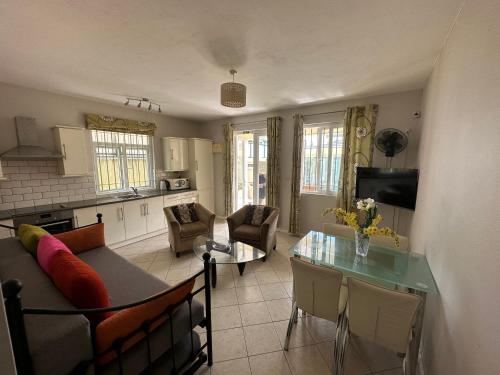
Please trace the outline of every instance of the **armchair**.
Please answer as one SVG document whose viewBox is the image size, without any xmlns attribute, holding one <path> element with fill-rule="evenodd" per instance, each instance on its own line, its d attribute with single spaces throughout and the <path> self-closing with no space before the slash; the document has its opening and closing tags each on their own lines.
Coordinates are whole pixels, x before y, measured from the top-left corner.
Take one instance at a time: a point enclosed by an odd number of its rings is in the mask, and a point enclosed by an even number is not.
<svg viewBox="0 0 500 375">
<path fill-rule="evenodd" d="M 250 209 L 251 205 L 246 205 L 227 217 L 227 221 L 229 230 L 229 236 L 231 240 L 239 241 L 255 247 L 269 254 L 271 249 L 276 249 L 276 236 L 277 224 L 279 216 L 279 208 L 267 207 L 270 211 L 266 219 L 259 225 L 253 225 L 246 223 L 247 211 Z"/>
<path fill-rule="evenodd" d="M 192 250 L 193 242 L 196 237 L 200 235 L 204 235 L 213 236 L 215 214 L 214 214 L 199 203 L 194 203 L 194 209 L 199 220 L 189 223 L 181 224 L 177 219 L 173 212 L 172 207 L 165 207 L 164 212 L 167 220 L 169 241 L 171 248 L 179 258 L 181 252 Z"/>
</svg>

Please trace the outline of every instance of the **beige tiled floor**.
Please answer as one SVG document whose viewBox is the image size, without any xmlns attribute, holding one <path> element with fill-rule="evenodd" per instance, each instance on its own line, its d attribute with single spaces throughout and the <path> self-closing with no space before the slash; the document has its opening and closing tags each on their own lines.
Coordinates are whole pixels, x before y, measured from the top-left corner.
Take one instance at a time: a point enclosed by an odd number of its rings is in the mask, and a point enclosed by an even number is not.
<svg viewBox="0 0 500 375">
<path fill-rule="evenodd" d="M 329 374 L 333 358 L 333 342 L 335 334 L 335 324 L 312 316 L 300 317 L 298 324 L 294 326 L 288 352 L 282 351 L 291 307 L 292 276 L 289 260 L 288 250 L 298 239 L 283 233 L 278 233 L 278 247 L 265 262 L 259 261 L 247 264 L 244 275 L 240 276 L 235 265 L 219 265 L 217 269 L 218 275 L 217 288 L 212 290 L 212 302 L 214 365 L 210 368 L 204 366 L 196 373 L 200 375 L 223 375 L 227 374 L 248 375 L 316 375 Z M 117 249 L 118 253 L 132 261 L 155 276 L 169 283 L 176 283 L 201 269 L 203 262 L 189 253 L 178 258 L 170 251 L 167 236 L 162 235 Z M 383 349 L 360 340 L 351 340 L 345 362 L 345 375 L 370 374 L 391 375 L 399 372 L 401 361 L 396 355 Z M 215 231 L 219 234 L 227 233 L 226 223 L 217 219 Z"/>
</svg>

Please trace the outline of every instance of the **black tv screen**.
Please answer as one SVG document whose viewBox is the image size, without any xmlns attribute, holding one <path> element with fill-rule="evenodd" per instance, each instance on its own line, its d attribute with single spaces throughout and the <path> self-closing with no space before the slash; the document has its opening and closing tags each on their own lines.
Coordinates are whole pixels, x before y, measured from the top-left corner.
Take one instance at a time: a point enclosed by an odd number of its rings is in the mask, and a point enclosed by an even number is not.
<svg viewBox="0 0 500 375">
<path fill-rule="evenodd" d="M 357 167 L 356 188 L 355 194 L 357 199 L 373 198 L 376 202 L 410 209 L 414 210 L 415 208 L 418 184 L 418 169 L 377 168 Z"/>
</svg>

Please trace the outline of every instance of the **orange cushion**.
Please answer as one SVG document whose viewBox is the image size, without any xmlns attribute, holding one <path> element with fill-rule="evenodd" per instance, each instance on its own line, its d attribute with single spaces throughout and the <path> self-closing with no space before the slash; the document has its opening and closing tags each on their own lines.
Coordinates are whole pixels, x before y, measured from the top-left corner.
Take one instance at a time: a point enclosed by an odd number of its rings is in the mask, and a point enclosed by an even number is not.
<svg viewBox="0 0 500 375">
<path fill-rule="evenodd" d="M 100 223 L 62 233 L 56 234 L 53 236 L 62 242 L 75 254 L 76 254 L 100 247 L 105 246 L 104 231 L 104 223 Z"/>
<path fill-rule="evenodd" d="M 174 305 L 184 299 L 193 288 L 195 280 L 193 279 L 172 292 L 165 295 L 157 299 L 141 305 L 116 312 L 110 317 L 102 321 L 97 325 L 95 335 L 95 347 L 98 354 L 98 364 L 103 365 L 113 360 L 117 356 L 115 351 L 105 352 L 113 343 L 116 339 L 124 337 L 130 334 L 141 326 L 144 321 L 149 320 L 153 320 L 166 310 L 169 306 Z M 135 334 L 125 341 L 122 348 L 123 351 L 127 350 L 133 346 L 146 336 L 144 333 L 140 332 Z M 149 329 L 154 330 L 166 320 L 165 316 L 155 321 Z"/>
<path fill-rule="evenodd" d="M 110 307 L 108 292 L 101 278 L 94 269 L 70 252 L 62 251 L 58 251 L 52 257 L 48 269 L 48 274 L 55 285 L 59 290 L 76 308 L 83 309 L 103 308 Z M 95 325 L 104 319 L 112 315 L 109 311 L 108 313 L 90 314 L 86 315 L 92 325 Z"/>
</svg>

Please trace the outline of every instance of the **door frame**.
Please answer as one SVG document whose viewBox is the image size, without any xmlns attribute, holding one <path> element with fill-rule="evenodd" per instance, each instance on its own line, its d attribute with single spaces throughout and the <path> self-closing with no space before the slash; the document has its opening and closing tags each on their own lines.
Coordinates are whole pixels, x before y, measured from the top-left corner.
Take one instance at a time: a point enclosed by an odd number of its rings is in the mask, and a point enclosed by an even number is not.
<svg viewBox="0 0 500 375">
<path fill-rule="evenodd" d="M 263 127 L 255 129 L 234 130 L 233 135 L 233 147 L 234 151 L 232 156 L 233 158 L 233 196 L 232 198 L 235 209 L 238 209 L 238 170 L 237 159 L 238 145 L 237 138 L 239 134 L 253 134 L 253 159 L 254 163 L 252 180 L 254 184 L 253 199 L 254 204 L 259 201 L 259 172 L 258 165 L 260 157 L 259 152 L 259 136 L 267 136 L 267 128 Z M 246 150 L 244 147 L 243 152 L 243 160 L 246 160 Z M 247 196 L 245 187 L 243 187 L 243 197 Z M 266 174 L 267 176 L 267 169 Z"/>
</svg>

